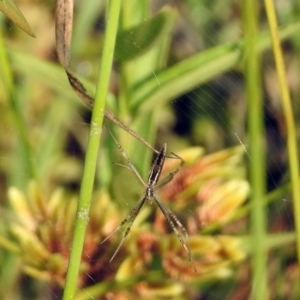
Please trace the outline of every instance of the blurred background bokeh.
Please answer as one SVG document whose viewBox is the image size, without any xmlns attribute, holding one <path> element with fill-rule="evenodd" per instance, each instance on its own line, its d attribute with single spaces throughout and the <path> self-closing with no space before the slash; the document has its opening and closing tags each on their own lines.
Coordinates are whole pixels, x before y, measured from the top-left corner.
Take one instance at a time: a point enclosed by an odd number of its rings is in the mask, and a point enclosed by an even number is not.
<svg viewBox="0 0 300 300">
<path fill-rule="evenodd" d="M 99 154 L 93 201 L 79 279 L 77 299 L 248 299 L 251 288 L 251 240 L 249 236 L 249 220 L 251 187 L 248 182 L 248 167 L 251 162 L 248 151 L 247 102 L 244 79 L 243 56 L 244 21 L 241 0 L 131 1 L 123 6 L 120 30 L 128 30 L 151 18 L 164 11 L 167 22 L 159 37 L 139 56 L 128 59 L 116 59 L 111 76 L 108 106 L 122 121 L 135 130 L 158 149 L 164 143 L 168 143 L 168 151 L 181 155 L 188 162 L 171 183 L 162 189 L 160 196 L 189 231 L 191 246 L 198 273 L 194 272 L 184 250 L 159 211 L 148 207 L 139 215 L 126 242 L 113 262 L 108 264 L 122 234 L 117 234 L 104 244 L 99 244 L 124 218 L 139 198 L 143 188 L 129 171 L 113 163 L 124 163 L 121 154 L 104 127 Z M 88 138 L 91 110 L 79 99 L 70 86 L 66 75 L 57 58 L 55 40 L 55 1 L 14 0 L 14 2 L 29 23 L 36 37 L 29 36 L 4 15 L 0 14 L 1 39 L 0 120 L 0 299 L 60 299 L 62 293 Z M 271 43 L 267 42 L 261 51 L 262 67 L 261 82 L 263 90 L 266 164 L 266 197 L 260 200 L 266 202 L 267 228 L 270 235 L 266 245 L 268 256 L 268 299 L 299 299 L 300 291 L 294 233 L 292 201 L 290 195 L 286 143 L 286 130 Z M 94 95 L 105 28 L 105 15 L 108 1 L 75 1 L 73 37 L 71 52 L 71 67 L 85 85 L 90 95 Z M 299 137 L 300 49 L 300 6 L 297 0 L 275 0 L 280 29 L 285 35 L 282 40 L 288 82 L 292 99 L 297 132 Z M 147 93 L 139 98 L 148 79 L 155 79 L 160 86 L 158 74 L 182 63 L 182 69 L 203 53 L 204 64 L 192 76 L 200 76 L 192 86 L 176 88 L 176 84 L 165 88 L 165 93 L 177 96 L 147 100 Z M 136 167 L 146 180 L 154 153 L 107 119 L 108 125 Z M 268 25 L 263 2 L 259 1 L 260 42 L 267 40 Z M 166 163 L 165 175 L 178 167 L 177 161 L 171 160 Z M 3 74 L 12 73 L 11 91 Z M 154 22 L 154 33 L 163 25 Z M 210 60 L 209 69 L 204 69 L 206 60 Z M 183 72 L 173 76 L 181 80 Z"/>
</svg>

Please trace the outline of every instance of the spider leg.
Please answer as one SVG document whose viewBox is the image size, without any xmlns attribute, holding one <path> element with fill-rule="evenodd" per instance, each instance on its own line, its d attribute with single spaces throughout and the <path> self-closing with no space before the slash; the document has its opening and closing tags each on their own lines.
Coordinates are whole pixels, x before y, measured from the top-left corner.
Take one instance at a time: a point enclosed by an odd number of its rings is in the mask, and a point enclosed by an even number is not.
<svg viewBox="0 0 300 300">
<path fill-rule="evenodd" d="M 127 168 L 132 171 L 139 180 L 143 185 L 145 187 L 147 187 L 147 185 L 144 181 L 141 176 L 136 169 L 129 159 L 122 147 L 118 142 L 112 133 L 108 128 L 107 125 L 106 127 L 108 131 L 112 137 L 114 141 L 122 155 L 125 159 L 128 165 L 128 167 Z M 118 165 L 120 165 L 124 167 L 124 165 L 120 164 Z"/>
<path fill-rule="evenodd" d="M 161 201 L 155 196 L 154 198 L 157 204 L 162 212 L 169 223 L 172 229 L 181 243 L 186 252 L 187 252 L 189 260 L 193 264 L 195 271 L 196 272 L 197 272 L 196 267 L 191 254 L 189 242 L 189 236 L 187 231 L 180 221 L 178 219 L 174 213 Z M 185 242 L 182 236 L 176 227 L 174 223 L 174 221 L 177 225 L 182 231 L 184 233 L 187 244 Z"/>
<path fill-rule="evenodd" d="M 132 225 L 136 218 L 140 210 L 144 204 L 147 199 L 146 195 L 143 195 L 140 199 L 136 205 L 131 211 L 127 217 L 122 221 L 118 227 L 103 240 L 100 244 L 104 243 L 107 239 L 108 239 L 118 230 L 125 224 L 129 222 L 129 224 L 117 248 L 114 253 L 109 262 L 111 262 L 112 261 L 122 245 L 124 241 L 128 235 L 131 229 Z"/>
<path fill-rule="evenodd" d="M 174 156 L 173 158 L 179 159 L 181 161 L 178 167 L 172 172 L 163 179 L 156 185 L 154 189 L 155 191 L 157 190 L 171 181 L 174 177 L 181 169 L 183 166 L 185 162 L 181 157 L 176 154 L 172 152 L 170 153 Z"/>
<path fill-rule="evenodd" d="M 133 170 L 128 166 L 120 163 L 118 163 L 114 162 L 113 164 L 127 169 L 131 171 Z"/>
<path fill-rule="evenodd" d="M 181 228 L 185 235 L 188 241 L 188 236 L 187 232 L 183 226 L 175 216 L 159 199 L 155 197 L 156 202 L 167 220 L 175 233 L 182 244 L 188 255 L 189 259 L 190 262 L 191 260 L 191 256 L 190 251 L 183 238 L 179 231 L 177 229 L 172 219 L 173 218 L 177 225 Z"/>
</svg>

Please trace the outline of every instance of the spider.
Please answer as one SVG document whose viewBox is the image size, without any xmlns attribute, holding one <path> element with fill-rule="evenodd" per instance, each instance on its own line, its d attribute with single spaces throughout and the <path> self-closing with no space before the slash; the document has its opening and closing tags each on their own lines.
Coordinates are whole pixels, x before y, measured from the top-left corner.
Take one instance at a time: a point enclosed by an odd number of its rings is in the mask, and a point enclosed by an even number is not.
<svg viewBox="0 0 300 300">
<path fill-rule="evenodd" d="M 169 208 L 160 200 L 156 194 L 156 191 L 171 181 L 173 178 L 179 171 L 185 163 L 181 157 L 171 152 L 174 158 L 181 160 L 180 164 L 175 171 L 171 172 L 169 175 L 159 182 L 159 178 L 165 161 L 167 146 L 166 142 L 162 147 L 155 159 L 150 170 L 147 182 L 144 181 L 134 166 L 131 162 L 123 149 L 109 130 L 108 130 L 121 153 L 128 165 L 116 164 L 126 168 L 135 174 L 135 175 L 145 188 L 145 190 L 137 203 L 126 218 L 120 223 L 118 227 L 103 240 L 101 244 L 111 237 L 114 233 L 127 223 L 129 224 L 118 246 L 109 262 L 113 260 L 129 233 L 131 229 L 132 225 L 144 204 L 147 202 L 151 205 L 154 200 L 162 212 L 187 253 L 190 262 L 193 262 L 189 245 L 189 236 L 186 229 Z M 183 237 L 175 226 L 177 225 L 184 234 L 187 242 L 185 242 Z"/>
</svg>

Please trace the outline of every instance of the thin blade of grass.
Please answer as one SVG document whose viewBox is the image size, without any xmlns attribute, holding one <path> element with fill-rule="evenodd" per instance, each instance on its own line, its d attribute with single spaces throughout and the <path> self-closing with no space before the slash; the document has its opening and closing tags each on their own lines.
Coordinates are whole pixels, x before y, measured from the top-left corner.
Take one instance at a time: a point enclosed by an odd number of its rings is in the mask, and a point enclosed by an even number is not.
<svg viewBox="0 0 300 300">
<path fill-rule="evenodd" d="M 290 175 L 294 209 L 294 218 L 296 234 L 296 239 L 298 263 L 298 268 L 300 271 L 300 197 L 299 188 L 300 184 L 299 177 L 299 165 L 297 141 L 297 137 L 293 112 L 285 67 L 282 51 L 280 44 L 279 32 L 274 4 L 272 0 L 264 0 L 271 34 L 274 55 L 279 84 L 280 88 L 283 112 L 285 119 L 287 131 L 287 142 L 289 162 L 289 169 Z"/>
</svg>

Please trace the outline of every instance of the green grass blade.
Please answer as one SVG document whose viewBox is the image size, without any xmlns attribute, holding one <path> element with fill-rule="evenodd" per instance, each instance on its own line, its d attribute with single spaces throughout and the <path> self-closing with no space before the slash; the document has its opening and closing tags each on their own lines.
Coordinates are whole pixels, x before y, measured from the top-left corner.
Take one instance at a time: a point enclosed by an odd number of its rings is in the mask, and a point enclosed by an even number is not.
<svg viewBox="0 0 300 300">
<path fill-rule="evenodd" d="M 266 232 L 266 217 L 265 206 L 262 200 L 264 198 L 266 189 L 266 159 L 265 155 L 266 151 L 265 145 L 264 116 L 264 109 L 261 70 L 261 57 L 257 50 L 256 45 L 259 31 L 258 26 L 259 20 L 257 2 L 250 0 L 244 2 L 244 13 L 245 51 L 244 49 L 245 57 L 245 76 L 248 111 L 249 145 L 249 153 L 250 159 L 248 160 L 249 170 L 249 176 L 251 187 L 251 200 L 252 208 L 251 212 L 252 266 L 252 299 L 267 299 L 266 295 L 267 272 L 266 268 L 267 264 L 267 258 L 265 250 Z"/>
<path fill-rule="evenodd" d="M 148 78 L 142 80 L 136 85 L 132 94 L 133 98 L 131 103 L 136 110 L 149 111 L 153 109 L 157 109 L 157 105 L 163 105 L 186 92 L 191 90 L 201 84 L 208 81 L 225 72 L 237 67 L 242 57 L 242 53 L 244 46 L 244 40 L 237 42 L 218 46 L 188 58 L 165 70 L 153 76 L 153 74 Z M 288 26 L 280 30 L 280 38 L 283 40 L 298 33 L 300 29 L 300 22 Z M 271 42 L 269 34 L 264 33 L 259 35 L 256 46 L 260 52 L 270 48 Z"/>
<path fill-rule="evenodd" d="M 21 154 L 22 162 L 25 167 L 28 174 L 29 179 L 36 178 L 36 173 L 35 160 L 33 159 L 32 150 L 29 143 L 29 135 L 27 131 L 26 123 L 24 118 L 16 91 L 14 85 L 12 72 L 10 62 L 9 62 L 5 47 L 3 45 L 2 36 L 0 33 L 0 72 L 7 95 L 9 102 L 14 118 L 16 128 L 19 135 L 18 135 L 21 150 Z M 14 181 L 14 178 L 10 178 Z M 15 181 L 14 184 L 18 184 Z"/>
<path fill-rule="evenodd" d="M 1 0 L 0 3 L 0 10 L 13 22 L 26 33 L 33 37 L 35 37 L 35 35 L 29 24 L 22 13 L 21 12 L 18 8 L 12 1 L 8 0 Z"/>
</svg>

